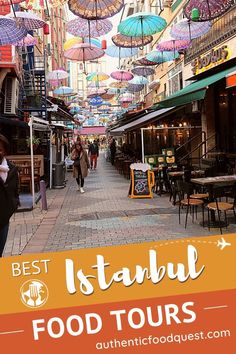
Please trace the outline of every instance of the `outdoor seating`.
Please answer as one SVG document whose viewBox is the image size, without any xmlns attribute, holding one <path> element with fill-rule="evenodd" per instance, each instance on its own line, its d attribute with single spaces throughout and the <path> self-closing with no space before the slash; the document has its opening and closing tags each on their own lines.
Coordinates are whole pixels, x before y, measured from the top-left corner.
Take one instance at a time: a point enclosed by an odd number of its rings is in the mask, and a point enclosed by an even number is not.
<svg viewBox="0 0 236 354">
<path fill-rule="evenodd" d="M 29 165 L 25 165 L 27 166 L 21 166 L 19 172 L 20 191 L 26 190 L 31 192 L 29 193 L 32 193 L 32 177 L 31 166 Z M 36 165 L 38 166 L 34 166 L 34 181 L 35 187 L 37 187 L 39 191 L 40 179 L 40 165 Z"/>
</svg>

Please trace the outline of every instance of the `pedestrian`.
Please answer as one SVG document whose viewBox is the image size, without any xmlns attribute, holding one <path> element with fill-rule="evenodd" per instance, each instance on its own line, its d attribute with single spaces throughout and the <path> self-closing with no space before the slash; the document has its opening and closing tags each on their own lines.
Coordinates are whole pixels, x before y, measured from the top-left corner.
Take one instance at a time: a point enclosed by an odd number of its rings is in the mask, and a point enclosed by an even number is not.
<svg viewBox="0 0 236 354">
<path fill-rule="evenodd" d="M 3 252 L 7 238 L 9 226 L 9 221 L 11 217 L 16 210 L 19 205 L 19 182 L 18 171 L 16 167 L 5 158 L 8 153 L 9 147 L 10 146 L 8 140 L 4 136 L 0 134 L 0 257 L 2 257 Z"/>
<path fill-rule="evenodd" d="M 115 156 L 116 152 L 116 141 L 113 137 L 111 144 L 110 142 L 110 151 L 111 157 L 110 155 L 111 160 L 111 164 L 114 165 Z"/>
<path fill-rule="evenodd" d="M 88 156 L 86 151 L 83 147 L 81 143 L 82 142 L 76 142 L 73 150 L 71 155 L 71 159 L 74 161 L 73 168 L 73 177 L 77 179 L 76 180 L 78 185 L 78 189 L 81 193 L 85 192 L 83 188 L 84 186 L 84 179 L 88 174 L 88 170 L 90 166 Z"/>
<path fill-rule="evenodd" d="M 95 170 L 97 166 L 97 159 L 99 155 L 99 149 L 98 144 L 96 140 L 94 140 L 92 144 L 90 144 L 89 148 L 90 162 L 90 166 L 91 170 L 93 169 Z"/>
</svg>

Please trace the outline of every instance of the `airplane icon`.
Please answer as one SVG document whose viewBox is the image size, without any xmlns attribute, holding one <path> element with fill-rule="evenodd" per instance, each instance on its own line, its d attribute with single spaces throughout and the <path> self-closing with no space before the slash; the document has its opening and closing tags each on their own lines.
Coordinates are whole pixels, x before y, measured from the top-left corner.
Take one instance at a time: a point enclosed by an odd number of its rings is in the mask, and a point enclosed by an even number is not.
<svg viewBox="0 0 236 354">
<path fill-rule="evenodd" d="M 231 246 L 231 243 L 226 242 L 224 238 L 222 236 L 221 240 L 218 240 L 217 243 L 217 247 L 220 247 L 221 251 L 222 250 L 227 246 Z"/>
</svg>

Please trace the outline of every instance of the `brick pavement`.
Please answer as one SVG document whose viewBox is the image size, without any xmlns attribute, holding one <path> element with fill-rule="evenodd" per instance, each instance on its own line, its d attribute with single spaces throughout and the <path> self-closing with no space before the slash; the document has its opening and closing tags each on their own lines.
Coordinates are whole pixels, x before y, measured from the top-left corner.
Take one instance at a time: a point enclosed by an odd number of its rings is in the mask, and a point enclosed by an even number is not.
<svg viewBox="0 0 236 354">
<path fill-rule="evenodd" d="M 119 174 L 111 164 L 105 161 L 104 157 L 101 153 L 96 171 L 91 171 L 85 182 L 85 194 L 81 194 L 77 189 L 76 183 L 72 176 L 71 171 L 67 173 L 68 182 L 66 188 L 47 191 L 49 211 L 41 211 L 40 204 L 31 212 L 18 213 L 12 218 L 9 235 L 4 255 L 13 255 L 25 253 L 31 253 L 57 251 L 68 249 L 87 248 L 120 244 L 136 243 L 166 239 L 174 239 L 182 237 L 217 234 L 219 230 L 214 228 L 210 232 L 196 223 L 192 224 L 190 219 L 186 231 L 183 225 L 178 224 L 178 207 L 174 207 L 169 201 L 168 196 L 159 196 L 155 195 L 153 199 L 131 199 L 127 197 L 129 186 L 129 181 Z M 236 232 L 236 225 L 232 223 L 226 232 Z M 199 212 L 199 222 L 201 217 Z"/>
</svg>

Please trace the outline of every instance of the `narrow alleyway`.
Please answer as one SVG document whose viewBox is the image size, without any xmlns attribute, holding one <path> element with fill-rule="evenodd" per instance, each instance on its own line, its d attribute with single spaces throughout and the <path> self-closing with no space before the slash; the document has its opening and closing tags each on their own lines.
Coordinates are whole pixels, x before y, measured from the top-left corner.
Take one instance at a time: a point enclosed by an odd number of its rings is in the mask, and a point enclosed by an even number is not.
<svg viewBox="0 0 236 354">
<path fill-rule="evenodd" d="M 40 203 L 32 212 L 16 213 L 12 220 L 8 240 L 5 251 L 5 255 L 9 255 L 66 250 L 123 244 L 144 242 L 162 239 L 172 239 L 184 237 L 214 234 L 220 233 L 218 229 L 212 229 L 211 232 L 203 228 L 197 223 L 192 224 L 191 219 L 185 231 L 183 224 L 179 225 L 178 220 L 178 208 L 171 205 L 168 196 L 159 196 L 155 195 L 153 199 L 131 199 L 127 197 L 129 186 L 129 181 L 119 174 L 115 168 L 101 154 L 97 170 L 91 171 L 85 182 L 85 188 L 86 193 L 82 194 L 77 190 L 76 182 L 72 177 L 72 173 L 68 171 L 66 179 L 68 179 L 66 188 L 48 191 L 48 211 L 41 211 Z M 226 232 L 235 232 L 236 226 L 232 224 Z"/>
</svg>

